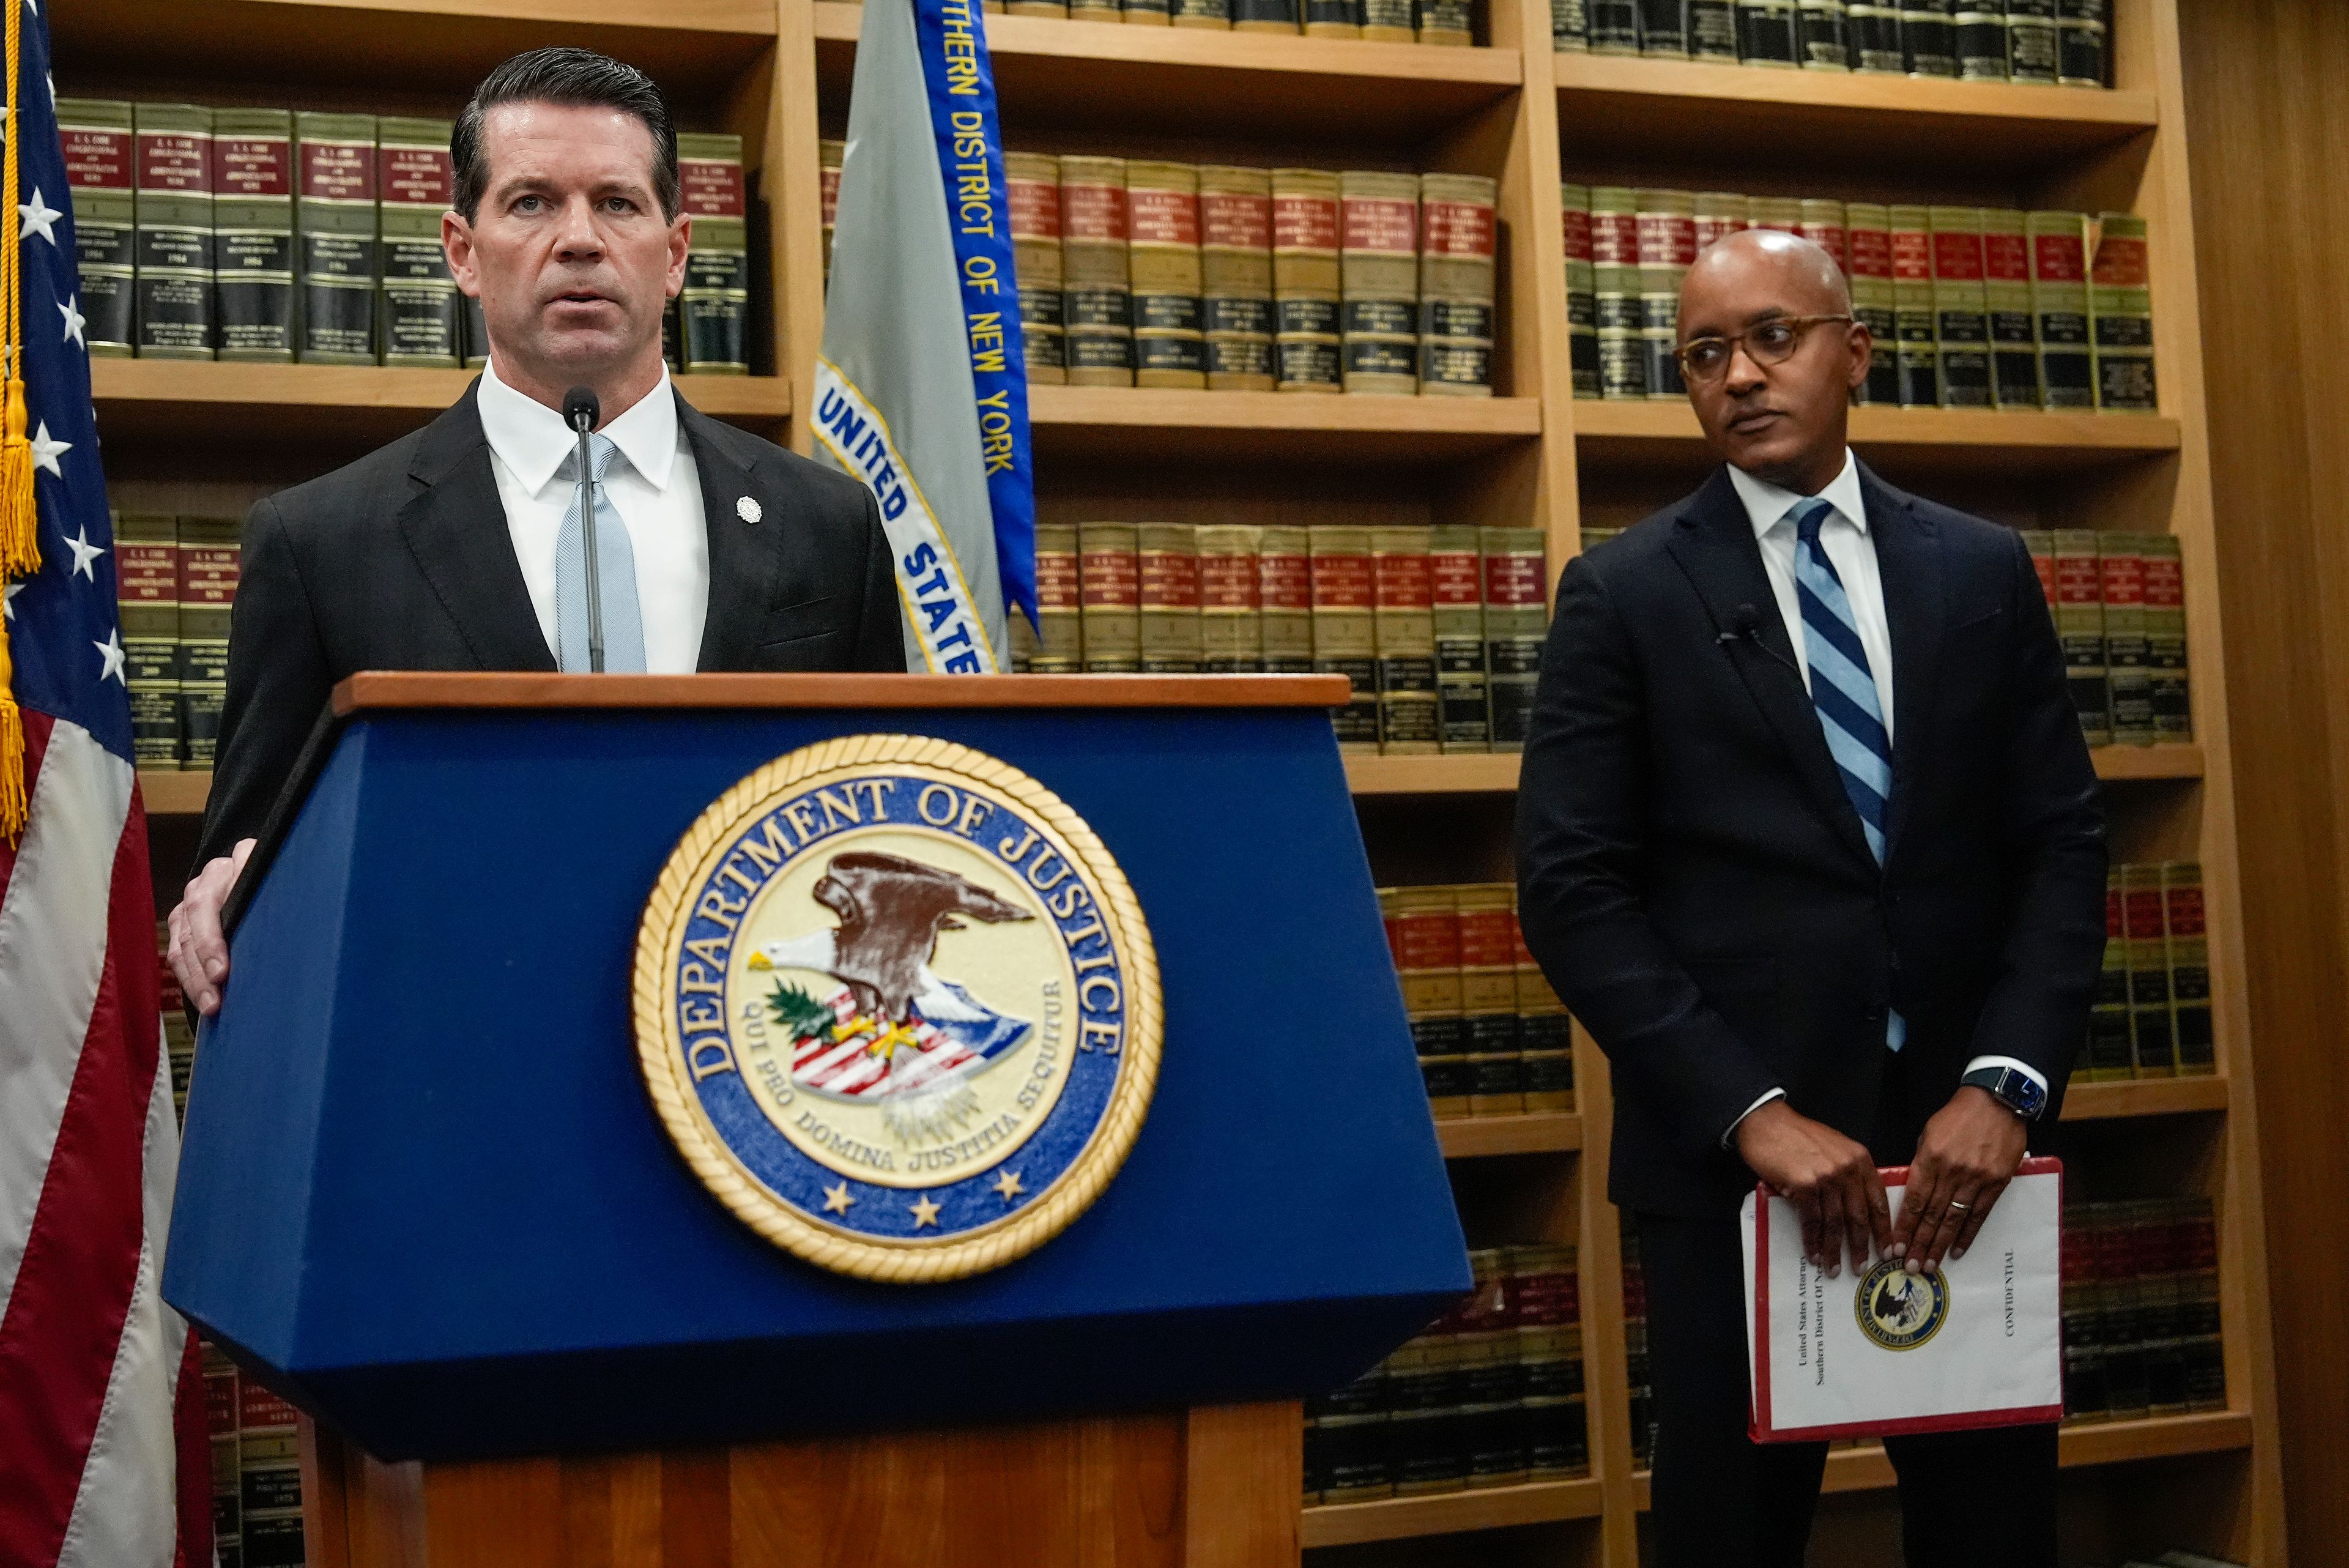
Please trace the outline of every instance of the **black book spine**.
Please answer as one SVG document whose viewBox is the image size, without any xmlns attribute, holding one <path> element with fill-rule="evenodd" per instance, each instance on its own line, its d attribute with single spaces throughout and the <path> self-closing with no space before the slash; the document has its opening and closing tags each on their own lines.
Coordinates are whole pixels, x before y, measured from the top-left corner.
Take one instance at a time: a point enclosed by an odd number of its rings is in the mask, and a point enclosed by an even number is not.
<svg viewBox="0 0 2349 1568">
<path fill-rule="evenodd" d="M 1549 0 L 1554 50 L 1569 52 L 1586 52 L 1588 47 L 1588 20 L 1584 0 Z"/>
<path fill-rule="evenodd" d="M 1695 59 L 1733 62 L 1739 59 L 1734 0 L 1689 0 L 1688 34 L 1690 54 Z"/>
<path fill-rule="evenodd" d="M 1737 16 L 1741 59 L 1752 65 L 1793 67 L 1800 63 L 1799 20 L 1795 0 L 1737 0 Z"/>
<path fill-rule="evenodd" d="M 2106 0 L 2057 0 L 2058 80 L 2067 86 L 2103 87 L 2109 85 L 2108 14 Z"/>
<path fill-rule="evenodd" d="M 1906 74 L 1923 77 L 1954 78 L 1959 74 L 1955 32 L 1955 0 L 1900 0 L 1900 30 Z"/>
<path fill-rule="evenodd" d="M 1801 0 L 1798 15 L 1797 60 L 1806 69 L 1848 70 L 1850 64 L 1847 7 L 1842 0 Z"/>
<path fill-rule="evenodd" d="M 1687 57 L 1690 53 L 1688 28 L 1688 9 L 1686 0 L 1640 0 L 1640 52 L 1645 56 L 1663 57 Z"/>
<path fill-rule="evenodd" d="M 2009 78 L 2006 16 L 2002 9 L 1969 4 L 1961 6 L 1956 16 L 1954 28 L 1960 76 L 1966 80 L 2003 81 Z"/>
<path fill-rule="evenodd" d="M 2010 77 L 2019 83 L 2051 84 L 2058 80 L 2058 32 L 2054 0 L 2006 0 L 2004 10 Z"/>
<path fill-rule="evenodd" d="M 215 201 L 215 291 L 220 358 L 281 363 L 293 360 L 294 237 L 291 114 L 284 110 L 223 109 L 216 112 L 213 143 Z"/>
<path fill-rule="evenodd" d="M 196 106 L 140 103 L 136 108 L 136 345 L 141 357 L 212 359 L 218 347 L 215 313 L 212 109 Z"/>
<path fill-rule="evenodd" d="M 1235 27 L 1241 30 L 1264 31 L 1298 30 L 1299 19 L 1297 0 L 1233 0 L 1232 14 Z"/>
<path fill-rule="evenodd" d="M 1852 4 L 1847 7 L 1848 44 L 1853 69 L 1874 74 L 1904 74 L 1907 67 L 1900 43 L 1899 15 L 1897 4 Z"/>
<path fill-rule="evenodd" d="M 84 317 L 83 340 L 93 357 L 129 357 L 133 353 L 136 249 L 132 107 L 129 102 L 63 99 L 57 104 L 70 191 L 80 280 L 79 307 Z"/>
<path fill-rule="evenodd" d="M 1624 55 L 1640 52 L 1640 0 L 1588 0 L 1588 35 L 1590 52 Z"/>
</svg>

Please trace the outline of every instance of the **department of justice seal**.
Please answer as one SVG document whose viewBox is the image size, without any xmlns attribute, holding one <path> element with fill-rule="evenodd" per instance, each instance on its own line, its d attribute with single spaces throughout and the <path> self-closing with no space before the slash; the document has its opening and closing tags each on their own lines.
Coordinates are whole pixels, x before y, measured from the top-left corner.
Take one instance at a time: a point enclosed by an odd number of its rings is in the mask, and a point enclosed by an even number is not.
<svg viewBox="0 0 2349 1568">
<path fill-rule="evenodd" d="M 633 992 L 638 1051 L 654 1106 L 702 1182 L 751 1228 L 809 1262 L 842 1273 L 895 1283 L 951 1280 L 1008 1264 L 1058 1234 L 1098 1198 L 1130 1150 L 1149 1106 L 1159 1064 L 1161 1005 L 1155 953 L 1141 909 L 1117 864 L 1086 824 L 1050 790 L 1007 763 L 939 739 L 873 733 L 825 742 L 779 757 L 731 787 L 684 835 L 659 877 L 640 925 Z"/>
<path fill-rule="evenodd" d="M 1902 1260 L 1885 1258 L 1861 1276 L 1856 1290 L 1855 1311 L 1859 1329 L 1874 1345 L 1899 1352 L 1914 1348 L 1930 1339 L 1948 1319 L 1950 1297 L 1945 1276 L 1940 1273 L 1908 1275 Z"/>
</svg>

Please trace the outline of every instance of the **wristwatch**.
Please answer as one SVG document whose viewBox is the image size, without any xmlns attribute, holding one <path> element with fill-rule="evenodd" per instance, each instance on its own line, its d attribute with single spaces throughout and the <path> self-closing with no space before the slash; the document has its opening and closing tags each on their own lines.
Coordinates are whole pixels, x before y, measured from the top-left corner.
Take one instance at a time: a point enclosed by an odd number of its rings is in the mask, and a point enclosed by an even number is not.
<svg viewBox="0 0 2349 1568">
<path fill-rule="evenodd" d="M 1961 1084 L 1982 1088 L 2027 1122 L 2037 1119 L 2045 1108 L 2047 1098 L 2046 1090 L 2029 1075 L 2009 1066 L 1984 1066 L 1965 1074 Z"/>
</svg>

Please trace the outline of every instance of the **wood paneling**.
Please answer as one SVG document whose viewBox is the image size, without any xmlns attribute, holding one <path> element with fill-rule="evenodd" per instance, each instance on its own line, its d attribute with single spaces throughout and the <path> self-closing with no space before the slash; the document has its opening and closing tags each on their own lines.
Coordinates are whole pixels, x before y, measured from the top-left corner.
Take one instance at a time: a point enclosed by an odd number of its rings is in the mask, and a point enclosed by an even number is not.
<svg viewBox="0 0 2349 1568">
<path fill-rule="evenodd" d="M 1349 682 L 1340 675 L 1172 676 L 1080 675 L 977 678 L 926 674 L 837 674 L 589 675 L 367 671 L 350 676 L 335 687 L 332 702 L 337 715 L 397 709 L 646 708 L 747 709 L 1230 708 L 1338 707 L 1349 701 Z"/>
<path fill-rule="evenodd" d="M 2349 472 L 2333 375 L 2349 315 L 2349 288 L 2334 220 L 2349 199 L 2349 10 L 2332 0 L 2232 0 L 2181 5 L 2189 134 L 2193 166 L 2212 475 L 2230 666 L 2225 698 L 2246 764 L 2237 774 L 2243 919 L 2274 1288 L 2271 1293 L 2280 1420 L 2290 1531 L 2304 1562 L 2341 1561 L 2349 1531 L 2349 1251 L 2339 1215 L 2349 1180 L 2349 1064 L 2338 1038 L 2349 1003 L 2348 863 L 2342 791 L 2349 777 L 2349 725 L 2338 698 L 2349 671 Z"/>
</svg>

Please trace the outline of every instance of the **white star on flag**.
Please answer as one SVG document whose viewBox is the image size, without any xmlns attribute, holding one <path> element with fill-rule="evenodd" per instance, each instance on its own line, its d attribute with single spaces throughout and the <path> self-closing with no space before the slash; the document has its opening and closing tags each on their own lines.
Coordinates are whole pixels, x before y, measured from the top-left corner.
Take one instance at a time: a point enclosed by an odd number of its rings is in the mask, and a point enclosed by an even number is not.
<svg viewBox="0 0 2349 1568">
<path fill-rule="evenodd" d="M 0 619 L 15 619 L 14 600 L 26 586 L 24 582 L 5 584 L 4 595 L 0 595 Z"/>
<path fill-rule="evenodd" d="M 78 310 L 78 295 L 58 306 L 65 321 L 64 332 L 66 339 L 80 345 L 87 350 L 87 345 L 83 331 L 87 317 Z"/>
<path fill-rule="evenodd" d="M 74 554 L 74 560 L 69 573 L 96 580 L 92 562 L 108 552 L 105 548 L 89 545 L 87 538 L 87 529 L 85 525 L 74 538 L 65 542 Z"/>
<path fill-rule="evenodd" d="M 51 440 L 47 423 L 42 421 L 30 442 L 37 466 L 62 479 L 62 471 L 57 461 L 58 455 L 72 449 L 74 443 Z"/>
<path fill-rule="evenodd" d="M 36 185 L 30 203 L 20 203 L 17 209 L 21 214 L 20 240 L 37 231 L 53 247 L 57 242 L 53 225 L 56 220 L 65 215 L 63 212 L 47 207 L 39 189 Z"/>
<path fill-rule="evenodd" d="M 102 656 L 103 664 L 99 680 L 112 679 L 128 686 L 124 677 L 124 651 L 120 644 L 118 631 L 110 628 L 109 638 L 103 642 L 92 642 Z"/>
</svg>

